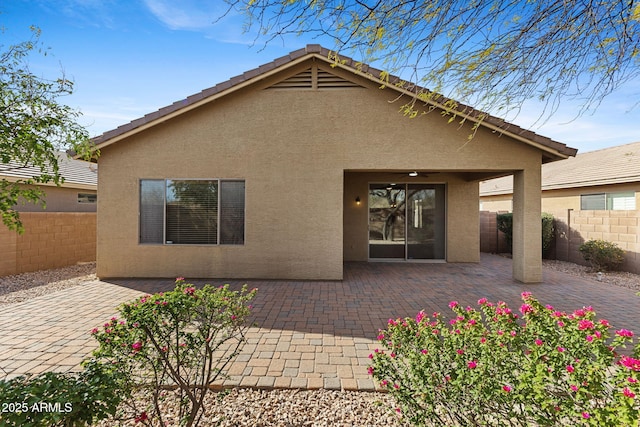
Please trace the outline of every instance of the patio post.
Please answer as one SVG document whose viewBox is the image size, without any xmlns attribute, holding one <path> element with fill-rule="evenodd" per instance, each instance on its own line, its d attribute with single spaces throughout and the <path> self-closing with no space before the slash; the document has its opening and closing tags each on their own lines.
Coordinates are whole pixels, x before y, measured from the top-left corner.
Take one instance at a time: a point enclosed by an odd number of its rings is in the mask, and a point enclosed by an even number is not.
<svg viewBox="0 0 640 427">
<path fill-rule="evenodd" d="M 513 213 L 513 261 L 512 266 L 514 279 L 524 283 L 538 283 L 542 281 L 541 202 L 541 166 L 537 166 L 514 172 Z"/>
</svg>

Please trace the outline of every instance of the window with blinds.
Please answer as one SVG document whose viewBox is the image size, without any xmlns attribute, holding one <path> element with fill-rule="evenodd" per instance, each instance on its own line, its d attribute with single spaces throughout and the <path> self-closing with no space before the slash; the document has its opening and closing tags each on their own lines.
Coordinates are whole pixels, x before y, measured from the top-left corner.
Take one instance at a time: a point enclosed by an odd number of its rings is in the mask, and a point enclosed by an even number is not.
<svg viewBox="0 0 640 427">
<path fill-rule="evenodd" d="M 174 180 L 140 180 L 140 243 L 161 244 L 196 244 L 205 245 L 228 244 L 236 245 L 244 244 L 245 186 L 243 180 Z"/>
<path fill-rule="evenodd" d="M 631 192 L 607 193 L 587 194 L 581 195 L 581 210 L 636 210 L 636 201 L 635 192 Z"/>
</svg>

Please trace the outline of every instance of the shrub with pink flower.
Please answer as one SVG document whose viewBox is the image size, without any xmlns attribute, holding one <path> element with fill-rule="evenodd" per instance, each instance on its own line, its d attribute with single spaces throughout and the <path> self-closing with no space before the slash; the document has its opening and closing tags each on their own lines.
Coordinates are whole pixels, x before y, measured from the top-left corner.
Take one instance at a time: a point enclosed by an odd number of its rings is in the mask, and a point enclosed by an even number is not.
<svg viewBox="0 0 640 427">
<path fill-rule="evenodd" d="M 225 371 L 245 340 L 246 320 L 250 313 L 248 302 L 256 295 L 256 289 L 248 292 L 246 286 L 239 291 L 232 291 L 228 285 L 215 288 L 208 285 L 200 289 L 185 283 L 184 278 L 178 278 L 173 291 L 144 296 L 134 301 L 120 306 L 121 321 L 114 317 L 103 325 L 102 329 L 96 328 L 91 332 L 100 345 L 93 357 L 101 364 L 122 372 L 125 378 L 122 382 L 123 395 L 130 396 L 132 390 L 140 391 L 135 399 L 128 399 L 125 417 L 144 425 L 169 425 L 169 419 L 180 420 L 180 425 L 191 426 L 197 425 L 204 410 L 203 400 L 213 382 L 225 375 Z M 167 406 L 178 411 L 169 418 L 163 413 L 160 401 L 169 397 L 158 398 L 168 389 L 177 386 L 177 391 L 171 395 L 176 404 Z"/>
<path fill-rule="evenodd" d="M 580 308 L 569 314 L 541 304 L 529 293 L 525 291 L 520 311 L 523 317 L 518 317 L 504 302 L 490 303 L 485 297 L 478 300 L 478 310 L 465 307 L 454 301 L 449 304 L 455 316 L 449 321 L 436 312 L 430 319 L 422 312 L 414 318 L 396 319 L 381 333 L 381 344 L 388 348 L 388 352 L 378 351 L 371 356 L 371 376 L 396 399 L 403 420 L 414 425 L 510 425 L 519 426 L 542 425 L 638 425 L 640 412 L 640 358 L 640 345 L 633 356 L 618 356 L 618 349 L 633 345 L 633 332 L 623 329 L 615 331 L 605 319 L 598 320 L 592 307 Z M 402 384 L 398 390 L 391 384 Z"/>
</svg>

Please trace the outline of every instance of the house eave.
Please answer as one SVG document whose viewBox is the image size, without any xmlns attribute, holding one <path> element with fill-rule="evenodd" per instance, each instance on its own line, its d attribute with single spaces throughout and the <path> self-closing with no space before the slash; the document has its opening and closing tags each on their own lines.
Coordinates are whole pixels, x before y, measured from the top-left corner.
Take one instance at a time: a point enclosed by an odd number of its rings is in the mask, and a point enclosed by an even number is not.
<svg viewBox="0 0 640 427">
<path fill-rule="evenodd" d="M 94 138 L 95 150 L 99 150 L 193 110 L 222 98 L 307 61 L 317 59 L 331 66 L 356 75 L 377 85 L 392 89 L 400 94 L 416 99 L 417 93 L 395 83 L 401 81 L 393 75 L 391 83 L 381 78 L 382 72 L 351 59 L 341 60 L 333 52 L 316 45 L 310 45 L 303 49 L 293 52 L 288 56 L 283 57 L 194 95 Z M 431 107 L 457 115 L 462 120 L 469 121 L 480 126 L 538 149 L 543 153 L 542 163 L 565 159 L 576 155 L 577 150 L 560 143 L 515 126 L 489 115 L 478 116 L 466 112 L 467 107 L 462 106 L 462 109 L 452 109 L 433 99 L 419 99 L 418 102 L 423 102 Z M 509 125 L 517 128 L 515 132 L 508 130 Z M 535 140 L 536 139 L 546 139 L 547 144 Z M 531 134 L 531 137 L 523 136 L 522 133 Z M 559 149 L 552 146 L 558 145 Z M 211 90 L 213 94 L 207 94 Z"/>
</svg>

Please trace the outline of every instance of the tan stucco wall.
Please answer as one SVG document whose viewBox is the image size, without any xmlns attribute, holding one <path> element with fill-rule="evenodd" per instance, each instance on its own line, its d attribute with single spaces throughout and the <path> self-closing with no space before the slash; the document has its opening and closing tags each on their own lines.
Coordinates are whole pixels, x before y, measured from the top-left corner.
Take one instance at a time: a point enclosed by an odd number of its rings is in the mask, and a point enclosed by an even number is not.
<svg viewBox="0 0 640 427">
<path fill-rule="evenodd" d="M 366 213 L 364 207 L 357 211 L 352 205 L 356 193 L 366 199 L 366 181 L 348 181 L 344 171 L 415 170 L 439 171 L 432 180 L 447 183 L 447 260 L 476 262 L 479 256 L 478 183 L 455 171 L 501 171 L 540 167 L 540 153 L 535 149 L 481 128 L 471 143 L 467 139 L 469 128 L 450 125 L 436 113 L 410 120 L 397 113 L 402 101 L 388 102 L 397 96 L 370 83 L 370 89 L 310 90 L 261 90 L 274 82 L 266 80 L 259 86 L 250 87 L 102 149 L 100 160 L 98 236 L 98 275 L 104 277 L 169 277 L 183 275 L 187 277 L 341 279 L 343 259 L 361 259 L 366 250 Z M 152 178 L 237 178 L 246 180 L 246 237 L 244 246 L 170 246 L 138 244 L 139 180 Z M 288 74 L 294 74 L 310 66 L 306 64 Z"/>
<path fill-rule="evenodd" d="M 17 212 L 39 212 L 43 211 L 50 212 L 96 212 L 97 204 L 82 203 L 78 203 L 78 193 L 96 194 L 97 190 L 87 189 L 80 189 L 67 187 L 45 186 L 39 187 L 45 194 L 46 208 L 43 210 L 42 206 L 29 203 L 20 203 L 14 207 Z"/>
</svg>

